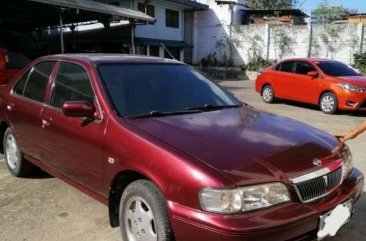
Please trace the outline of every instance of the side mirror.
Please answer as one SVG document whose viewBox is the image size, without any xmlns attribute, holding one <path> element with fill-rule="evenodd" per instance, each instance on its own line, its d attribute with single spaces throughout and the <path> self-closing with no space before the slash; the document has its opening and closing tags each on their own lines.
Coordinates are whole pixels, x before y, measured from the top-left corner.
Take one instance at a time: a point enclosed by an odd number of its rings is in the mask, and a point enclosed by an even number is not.
<svg viewBox="0 0 366 241">
<path fill-rule="evenodd" d="M 319 73 L 316 71 L 311 71 L 307 73 L 307 77 L 308 76 L 314 79 L 318 77 L 319 77 Z"/>
<path fill-rule="evenodd" d="M 94 106 L 90 103 L 86 101 L 68 101 L 64 103 L 62 107 L 62 111 L 65 116 L 72 117 L 84 117 L 88 118 L 89 117 L 93 117 L 95 110 Z"/>
</svg>

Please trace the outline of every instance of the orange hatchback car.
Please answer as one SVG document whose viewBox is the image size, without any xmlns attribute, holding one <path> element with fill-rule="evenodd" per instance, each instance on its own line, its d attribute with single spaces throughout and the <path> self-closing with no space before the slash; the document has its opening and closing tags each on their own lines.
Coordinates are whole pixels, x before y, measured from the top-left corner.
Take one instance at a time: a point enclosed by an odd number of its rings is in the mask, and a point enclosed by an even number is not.
<svg viewBox="0 0 366 241">
<path fill-rule="evenodd" d="M 323 112 L 327 114 L 332 114 L 339 110 L 366 110 L 366 77 L 350 66 L 338 61 L 324 59 L 304 58 L 299 59 L 288 59 L 275 64 L 264 70 L 257 78 L 255 87 L 257 92 L 261 93 L 263 99 L 266 103 L 270 103 L 274 102 L 276 98 L 292 100 L 312 104 L 318 105 Z"/>
</svg>

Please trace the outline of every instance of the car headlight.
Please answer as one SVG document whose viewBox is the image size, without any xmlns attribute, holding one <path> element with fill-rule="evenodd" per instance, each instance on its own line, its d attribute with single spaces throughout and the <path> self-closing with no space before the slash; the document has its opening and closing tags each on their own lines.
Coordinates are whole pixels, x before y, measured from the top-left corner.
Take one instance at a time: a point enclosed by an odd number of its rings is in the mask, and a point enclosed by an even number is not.
<svg viewBox="0 0 366 241">
<path fill-rule="evenodd" d="M 348 91 L 359 92 L 361 93 L 366 91 L 366 88 L 365 87 L 355 86 L 350 85 L 346 84 L 338 84 L 338 86 L 339 86 L 344 90 Z"/>
<path fill-rule="evenodd" d="M 290 201 L 290 195 L 286 186 L 281 183 L 271 183 L 265 184 L 244 187 L 228 190 L 215 189 L 207 188 L 202 190 L 199 195 L 200 202 L 203 210 L 210 212 L 224 214 L 232 214 L 254 210 Z"/>
<path fill-rule="evenodd" d="M 345 145 L 340 152 L 341 159 L 345 162 L 344 163 L 342 169 L 343 167 L 343 178 L 345 178 L 352 170 L 354 166 L 353 167 L 352 155 L 351 151 L 348 146 L 349 145 Z"/>
</svg>

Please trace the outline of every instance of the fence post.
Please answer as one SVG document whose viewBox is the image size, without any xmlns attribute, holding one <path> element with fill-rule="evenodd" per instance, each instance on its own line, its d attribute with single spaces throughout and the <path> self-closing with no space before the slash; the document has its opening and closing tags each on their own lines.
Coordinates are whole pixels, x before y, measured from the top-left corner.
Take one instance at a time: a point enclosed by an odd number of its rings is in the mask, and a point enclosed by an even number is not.
<svg viewBox="0 0 366 241">
<path fill-rule="evenodd" d="M 312 49 L 313 37 L 313 26 L 311 22 L 309 25 L 309 39 L 308 52 L 308 56 L 306 57 L 311 57 L 312 53 Z"/>
<path fill-rule="evenodd" d="M 265 27 L 265 40 L 266 56 L 267 61 L 269 58 L 270 46 L 270 42 L 271 36 L 270 31 L 271 29 L 269 24 L 266 24 Z"/>
<path fill-rule="evenodd" d="M 360 54 L 364 53 L 363 52 L 364 39 L 365 33 L 365 27 L 363 23 L 360 23 L 361 33 L 360 48 Z"/>
</svg>

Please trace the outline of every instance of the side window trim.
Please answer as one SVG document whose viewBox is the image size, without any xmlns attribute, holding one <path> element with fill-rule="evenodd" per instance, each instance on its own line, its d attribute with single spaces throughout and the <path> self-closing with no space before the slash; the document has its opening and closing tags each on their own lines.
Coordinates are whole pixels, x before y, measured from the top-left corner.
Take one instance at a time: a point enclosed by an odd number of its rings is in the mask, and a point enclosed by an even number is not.
<svg viewBox="0 0 366 241">
<path fill-rule="evenodd" d="M 284 61 L 282 62 L 278 65 L 279 67 L 277 71 L 280 72 L 286 73 L 295 74 L 295 66 L 296 62 L 294 61 Z M 285 63 L 290 63 L 292 64 L 291 71 L 292 72 L 284 71 L 282 69 L 283 64 L 287 64 Z"/>
<path fill-rule="evenodd" d="M 40 104 L 43 105 L 47 105 L 47 99 L 49 84 L 53 81 L 52 77 L 58 62 L 59 61 L 53 60 L 42 60 L 44 61 L 37 62 L 27 69 L 23 74 L 27 74 L 27 78 L 26 78 L 24 86 L 22 90 L 22 94 L 21 95 L 17 93 L 14 92 L 14 89 L 17 84 L 24 75 L 21 75 L 17 80 L 11 90 L 10 94 L 19 98 L 21 98 L 27 101 Z M 45 62 L 52 62 L 55 64 L 54 65 L 50 74 L 48 78 L 48 80 L 43 99 L 43 101 L 38 101 L 30 98 L 24 95 L 26 88 L 27 85 L 32 72 L 34 71 L 34 67 Z"/>
<path fill-rule="evenodd" d="M 78 65 L 82 67 L 86 73 L 88 77 L 88 79 L 94 95 L 94 103 L 96 106 L 96 110 L 98 114 L 98 118 L 95 121 L 95 123 L 101 123 L 103 119 L 103 112 L 97 95 L 96 94 L 95 88 L 93 84 L 92 79 L 89 72 L 88 72 L 86 67 L 83 64 L 76 62 L 68 60 L 58 60 L 54 70 L 54 74 L 52 80 L 51 80 L 47 99 L 46 103 L 46 107 L 52 109 L 56 111 L 60 112 L 63 110 L 60 108 L 58 108 L 51 105 L 51 97 L 55 87 L 55 84 L 56 78 L 62 64 L 63 63 L 67 63 L 74 64 Z"/>
<path fill-rule="evenodd" d="M 23 75 L 20 76 L 15 82 L 14 86 L 12 88 L 11 93 L 12 95 L 23 96 L 24 94 L 24 92 L 26 84 L 27 83 L 31 72 L 33 68 L 33 67 L 30 69 L 26 69 L 28 70 L 24 71 Z M 24 76 L 25 75 L 27 75 L 25 81 L 24 85 L 22 89 L 22 93 L 20 94 L 19 94 L 14 91 L 16 87 Z"/>
<path fill-rule="evenodd" d="M 314 65 L 307 61 L 297 61 L 295 62 L 294 63 L 294 68 L 293 73 L 299 75 L 306 75 L 304 74 L 299 73 L 295 72 L 297 71 L 298 64 L 301 63 L 306 64 L 314 69 L 314 71 L 318 71 L 316 67 Z"/>
</svg>

